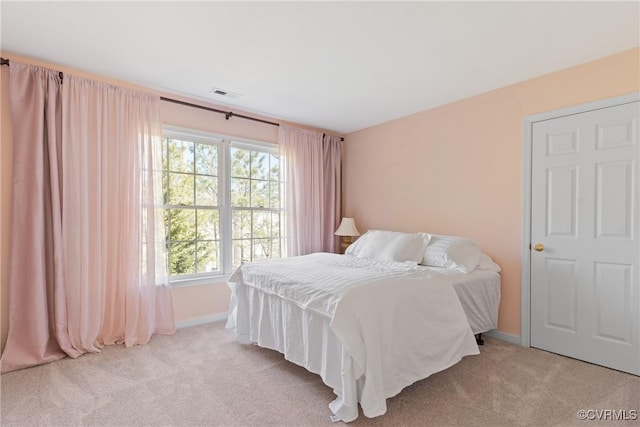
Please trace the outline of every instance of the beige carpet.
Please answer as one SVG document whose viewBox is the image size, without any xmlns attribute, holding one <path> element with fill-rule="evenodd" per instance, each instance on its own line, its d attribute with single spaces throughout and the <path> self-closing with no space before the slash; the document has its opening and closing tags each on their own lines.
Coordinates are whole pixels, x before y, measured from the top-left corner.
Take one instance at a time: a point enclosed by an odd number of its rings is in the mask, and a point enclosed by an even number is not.
<svg viewBox="0 0 640 427">
<path fill-rule="evenodd" d="M 235 343 L 231 333 L 223 329 L 222 322 L 180 330 L 174 337 L 157 336 L 147 345 L 129 349 L 113 346 L 105 348 L 101 354 L 87 355 L 75 360 L 67 359 L 42 366 L 6 374 L 1 377 L 1 426 L 285 426 L 330 425 L 328 405 L 334 398 L 332 390 L 323 384 L 318 376 L 286 361 L 276 352 Z M 351 425 L 358 426 L 474 426 L 553 425 L 576 426 L 589 425 L 640 426 L 640 421 L 580 421 L 576 415 L 578 410 L 636 410 L 640 418 L 640 378 L 534 349 L 529 349 L 487 338 L 479 356 L 468 357 L 455 366 L 407 388 L 388 402 L 388 413 L 382 417 L 367 419 L 363 415 Z"/>
</svg>

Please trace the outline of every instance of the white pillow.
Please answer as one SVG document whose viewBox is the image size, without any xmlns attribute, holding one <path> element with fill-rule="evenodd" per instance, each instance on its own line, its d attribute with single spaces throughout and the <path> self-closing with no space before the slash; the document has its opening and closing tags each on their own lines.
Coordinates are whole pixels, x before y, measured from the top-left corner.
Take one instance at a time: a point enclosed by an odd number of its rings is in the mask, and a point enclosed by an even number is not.
<svg viewBox="0 0 640 427">
<path fill-rule="evenodd" d="M 427 233 L 407 233 L 379 230 L 369 230 L 354 243 L 348 247 L 344 253 L 354 255 L 361 258 L 366 258 L 381 261 L 386 261 L 401 262 L 410 261 L 418 263 L 422 260 L 425 249 L 429 241 L 430 237 Z"/>
<path fill-rule="evenodd" d="M 481 249 L 478 244 L 471 240 L 462 237 L 431 234 L 431 239 L 424 253 L 424 257 L 421 264 L 430 266 L 450 268 L 456 268 L 465 273 L 467 273 L 475 269 L 480 261 L 481 253 Z"/>
<path fill-rule="evenodd" d="M 501 271 L 501 267 L 493 261 L 493 259 L 488 255 L 484 253 L 481 253 L 480 259 L 478 264 L 477 269 L 492 271 L 498 273 L 502 272 Z"/>
</svg>

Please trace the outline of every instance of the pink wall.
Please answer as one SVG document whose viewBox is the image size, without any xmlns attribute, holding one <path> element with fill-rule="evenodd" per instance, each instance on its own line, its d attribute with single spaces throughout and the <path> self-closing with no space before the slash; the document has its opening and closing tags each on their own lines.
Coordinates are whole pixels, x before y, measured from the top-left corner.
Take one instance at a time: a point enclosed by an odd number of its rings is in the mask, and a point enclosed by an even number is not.
<svg viewBox="0 0 640 427">
<path fill-rule="evenodd" d="M 354 217 L 361 231 L 371 228 L 393 229 L 403 231 L 420 231 L 467 236 L 476 240 L 502 267 L 502 299 L 499 316 L 499 331 L 516 335 L 520 333 L 520 256 L 522 227 L 523 121 L 525 116 L 633 92 L 640 90 L 640 48 L 628 51 L 409 116 L 349 134 L 345 137 L 344 194 L 345 216 Z"/>
</svg>

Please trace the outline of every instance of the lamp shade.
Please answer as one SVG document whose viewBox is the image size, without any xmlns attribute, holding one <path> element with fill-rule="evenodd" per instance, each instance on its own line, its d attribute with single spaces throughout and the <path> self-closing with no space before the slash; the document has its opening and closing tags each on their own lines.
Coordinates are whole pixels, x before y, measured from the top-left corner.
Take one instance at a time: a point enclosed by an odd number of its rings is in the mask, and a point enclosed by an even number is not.
<svg viewBox="0 0 640 427">
<path fill-rule="evenodd" d="M 335 235 L 340 236 L 360 236 L 360 232 L 357 229 L 353 218 L 349 218 L 343 217 L 339 228 L 336 230 Z"/>
</svg>

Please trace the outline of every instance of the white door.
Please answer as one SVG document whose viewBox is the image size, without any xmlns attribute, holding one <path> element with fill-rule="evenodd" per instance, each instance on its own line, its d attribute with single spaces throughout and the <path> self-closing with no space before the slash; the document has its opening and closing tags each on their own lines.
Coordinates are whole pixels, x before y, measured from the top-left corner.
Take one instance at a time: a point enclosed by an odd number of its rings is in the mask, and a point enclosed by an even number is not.
<svg viewBox="0 0 640 427">
<path fill-rule="evenodd" d="M 640 261 L 639 218 L 640 180 L 638 174 L 640 155 L 638 133 L 639 101 L 533 123 L 532 146 L 531 232 L 531 346 L 634 374 L 640 375 Z"/>
</svg>

